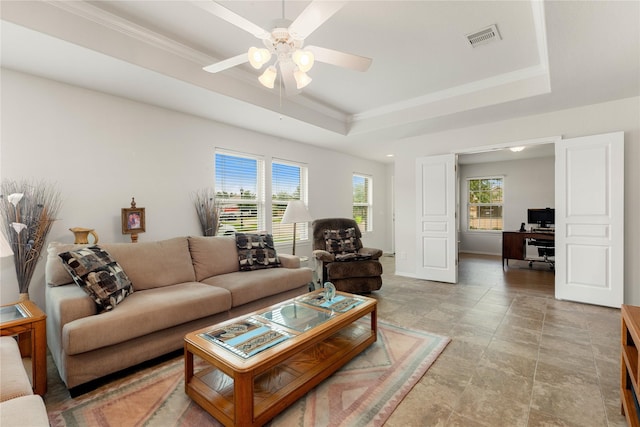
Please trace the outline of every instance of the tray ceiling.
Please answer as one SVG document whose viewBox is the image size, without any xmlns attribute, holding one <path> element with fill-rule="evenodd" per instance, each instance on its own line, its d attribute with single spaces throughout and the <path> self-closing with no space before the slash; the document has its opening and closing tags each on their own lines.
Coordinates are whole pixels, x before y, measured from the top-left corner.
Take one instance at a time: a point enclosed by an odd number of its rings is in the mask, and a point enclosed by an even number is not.
<svg viewBox="0 0 640 427">
<path fill-rule="evenodd" d="M 426 133 L 639 95 L 639 2 L 443 1 L 350 1 L 310 36 L 307 43 L 373 58 L 372 66 L 365 74 L 317 62 L 310 74 L 314 81 L 298 95 L 288 97 L 276 88 L 269 91 L 257 82 L 260 72 L 245 64 L 214 75 L 203 71 L 202 66 L 240 54 L 260 42 L 252 36 L 186 1 L 2 2 L 2 66 L 184 112 L 269 134 L 385 162 L 391 142 Z M 283 1 L 221 1 L 224 6 L 269 31 L 281 17 Z M 502 38 L 492 43 L 471 47 L 466 35 L 495 24 Z M 292 20 L 307 6 L 308 1 L 284 1 L 284 18 Z"/>
</svg>

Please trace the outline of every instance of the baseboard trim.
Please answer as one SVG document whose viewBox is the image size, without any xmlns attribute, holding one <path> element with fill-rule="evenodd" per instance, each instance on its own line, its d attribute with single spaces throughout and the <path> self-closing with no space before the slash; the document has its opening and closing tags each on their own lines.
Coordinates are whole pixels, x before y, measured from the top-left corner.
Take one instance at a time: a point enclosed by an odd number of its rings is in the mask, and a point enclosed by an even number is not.
<svg viewBox="0 0 640 427">
<path fill-rule="evenodd" d="M 479 255 L 502 256 L 501 255 L 501 253 L 492 253 L 480 251 L 479 251 L 459 250 L 459 253 L 465 253 Z"/>
<path fill-rule="evenodd" d="M 418 278 L 415 273 L 411 273 L 399 271 L 396 271 L 394 274 L 398 276 L 400 276 L 412 278 Z"/>
</svg>

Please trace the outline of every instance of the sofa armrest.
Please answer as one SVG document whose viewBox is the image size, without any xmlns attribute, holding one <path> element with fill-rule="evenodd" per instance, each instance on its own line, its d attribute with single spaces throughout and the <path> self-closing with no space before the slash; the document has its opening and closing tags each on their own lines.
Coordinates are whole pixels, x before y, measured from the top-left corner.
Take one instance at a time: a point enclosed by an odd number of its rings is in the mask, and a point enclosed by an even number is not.
<svg viewBox="0 0 640 427">
<path fill-rule="evenodd" d="M 369 248 L 363 247 L 357 252 L 361 254 L 370 255 L 371 259 L 375 260 L 379 259 L 382 255 L 382 253 L 383 253 L 381 249 Z"/>
<path fill-rule="evenodd" d="M 61 373 L 64 372 L 62 341 L 62 333 L 64 325 L 79 319 L 95 315 L 97 314 L 97 305 L 84 291 L 74 284 L 58 286 L 46 285 L 45 293 L 47 313 L 46 329 L 47 343 L 55 363 Z"/>
<path fill-rule="evenodd" d="M 281 267 L 288 268 L 300 268 L 301 266 L 300 257 L 294 255 L 286 254 L 278 254 L 278 257 L 280 261 L 281 265 Z"/>
<path fill-rule="evenodd" d="M 98 312 L 96 303 L 79 287 L 74 284 L 61 286 L 49 287 L 46 293 L 46 304 L 48 317 L 47 322 L 54 321 L 62 326 L 75 320 L 86 317 L 96 315 Z"/>
<path fill-rule="evenodd" d="M 0 425 L 5 426 L 24 426 L 37 427 L 39 426 L 46 427 L 50 426 L 49 420 L 44 402 L 41 396 L 37 395 L 29 395 L 16 398 L 0 403 Z"/>
<path fill-rule="evenodd" d="M 4 336 L 0 338 L 0 360 L 2 364 L 0 371 L 0 402 L 4 402 L 22 396 L 27 396 L 33 394 L 32 386 L 25 370 L 19 348 L 15 339 L 10 336 Z"/>
<path fill-rule="evenodd" d="M 324 250 L 314 250 L 312 253 L 315 259 L 316 259 L 323 262 L 331 262 L 335 261 L 335 256 L 332 254 Z"/>
</svg>

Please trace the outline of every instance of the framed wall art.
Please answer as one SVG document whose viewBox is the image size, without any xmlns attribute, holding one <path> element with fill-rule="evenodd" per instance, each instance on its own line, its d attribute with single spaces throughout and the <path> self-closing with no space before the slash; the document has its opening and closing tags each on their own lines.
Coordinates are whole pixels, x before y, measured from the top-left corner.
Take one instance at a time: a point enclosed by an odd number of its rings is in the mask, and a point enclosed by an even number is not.
<svg viewBox="0 0 640 427">
<path fill-rule="evenodd" d="M 122 208 L 121 211 L 122 233 L 136 235 L 145 232 L 146 227 L 145 220 L 145 208 L 136 207 L 136 203 L 133 197 L 130 208 Z"/>
</svg>

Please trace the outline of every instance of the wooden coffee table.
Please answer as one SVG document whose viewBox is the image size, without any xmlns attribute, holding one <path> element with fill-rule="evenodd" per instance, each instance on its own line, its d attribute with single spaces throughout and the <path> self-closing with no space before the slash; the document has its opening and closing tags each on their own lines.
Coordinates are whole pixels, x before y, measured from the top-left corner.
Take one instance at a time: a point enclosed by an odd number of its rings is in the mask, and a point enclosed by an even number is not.
<svg viewBox="0 0 640 427">
<path fill-rule="evenodd" d="M 331 303 L 322 298 L 323 291 L 319 290 L 249 314 L 187 334 L 185 338 L 185 392 L 199 405 L 226 426 L 262 426 L 377 340 L 377 315 L 375 299 L 338 292 Z M 202 359 L 205 363 L 194 363 L 194 356 Z"/>
</svg>

